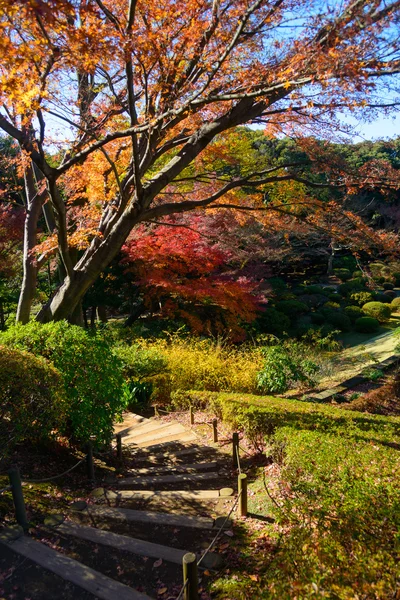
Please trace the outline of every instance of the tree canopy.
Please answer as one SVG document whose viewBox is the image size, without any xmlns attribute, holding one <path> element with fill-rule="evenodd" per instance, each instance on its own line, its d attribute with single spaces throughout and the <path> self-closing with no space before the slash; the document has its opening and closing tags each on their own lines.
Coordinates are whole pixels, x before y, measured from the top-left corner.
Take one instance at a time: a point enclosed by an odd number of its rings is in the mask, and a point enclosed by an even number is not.
<svg viewBox="0 0 400 600">
<path fill-rule="evenodd" d="M 369 112 L 396 108 L 395 89 L 400 62 L 397 40 L 400 1 L 355 0 L 340 2 L 310 0 L 202 0 L 194 2 L 122 0 L 0 0 L 0 128 L 20 144 L 29 218 L 26 228 L 23 293 L 20 302 L 20 320 L 27 320 L 38 266 L 47 255 L 60 254 L 64 275 L 61 286 L 37 317 L 44 321 L 71 318 L 87 290 L 117 254 L 134 227 L 144 222 L 160 221 L 168 215 L 217 206 L 249 207 L 247 194 L 239 190 L 255 190 L 250 199 L 251 207 L 265 208 L 265 185 L 278 181 L 301 180 L 297 161 L 271 162 L 269 154 L 254 160 L 245 139 L 235 137 L 238 126 L 249 123 L 262 125 L 269 137 L 285 132 L 297 137 L 312 131 L 328 135 L 337 122 L 336 115 L 344 110 Z M 38 246 L 36 237 L 38 213 L 47 206 L 49 234 L 47 244 Z M 336 166 L 327 173 L 327 179 L 345 186 L 344 173 Z M 228 147 L 232 168 L 218 169 L 218 160 L 226 161 Z M 240 171 L 235 166 L 235 157 L 241 156 Z"/>
</svg>

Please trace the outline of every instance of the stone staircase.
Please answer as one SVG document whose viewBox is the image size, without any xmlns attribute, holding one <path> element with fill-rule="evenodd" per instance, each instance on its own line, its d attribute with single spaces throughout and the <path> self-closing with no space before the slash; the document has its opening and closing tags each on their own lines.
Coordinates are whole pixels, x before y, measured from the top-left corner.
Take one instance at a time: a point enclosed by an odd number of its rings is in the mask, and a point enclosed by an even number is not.
<svg viewBox="0 0 400 600">
<path fill-rule="evenodd" d="M 96 598 L 104 600 L 143 600 L 147 598 L 172 599 L 178 597 L 182 586 L 182 559 L 187 552 L 194 552 L 199 559 L 221 526 L 235 500 L 235 491 L 231 486 L 235 480 L 230 457 L 213 447 L 202 444 L 194 432 L 177 422 L 165 423 L 155 418 L 149 419 L 133 414 L 127 414 L 123 422 L 115 427 L 115 434 L 120 433 L 122 437 L 124 461 L 123 469 L 109 477 L 98 487 L 93 490 L 87 500 L 73 503 L 67 515 L 57 515 L 35 530 L 31 536 L 23 535 L 18 531 L 8 530 L 0 536 L 0 543 L 20 555 L 49 570 L 60 578 L 60 588 L 68 582 L 74 586 L 73 600 Z M 212 550 L 202 561 L 202 569 L 218 569 L 221 565 L 221 557 Z M 229 520 L 224 527 L 231 527 Z"/>
</svg>

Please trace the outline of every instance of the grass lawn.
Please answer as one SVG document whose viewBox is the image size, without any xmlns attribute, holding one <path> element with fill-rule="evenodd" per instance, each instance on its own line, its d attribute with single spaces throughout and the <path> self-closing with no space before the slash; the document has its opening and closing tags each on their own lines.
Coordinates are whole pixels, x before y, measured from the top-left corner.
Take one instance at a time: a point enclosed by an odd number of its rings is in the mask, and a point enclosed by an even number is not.
<svg viewBox="0 0 400 600">
<path fill-rule="evenodd" d="M 257 443 L 266 432 L 269 465 L 252 469 L 249 464 L 249 510 L 257 518 L 238 521 L 234 530 L 237 536 L 236 553 L 232 557 L 232 567 L 211 583 L 212 597 L 219 600 L 256 598 L 287 599 L 330 598 L 344 599 L 386 599 L 399 597 L 400 553 L 400 418 L 349 411 L 342 408 L 292 400 L 227 393 L 207 397 L 221 417 L 235 428 L 241 429 Z"/>
</svg>

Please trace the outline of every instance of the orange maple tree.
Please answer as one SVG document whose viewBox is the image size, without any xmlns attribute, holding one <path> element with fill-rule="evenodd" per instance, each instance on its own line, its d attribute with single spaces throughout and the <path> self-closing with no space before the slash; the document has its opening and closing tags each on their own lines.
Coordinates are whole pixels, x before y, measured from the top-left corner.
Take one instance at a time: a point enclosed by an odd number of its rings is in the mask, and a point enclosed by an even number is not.
<svg viewBox="0 0 400 600">
<path fill-rule="evenodd" d="M 37 317 L 41 321 L 76 318 L 83 295 L 121 248 L 133 228 L 144 221 L 158 221 L 171 214 L 223 204 L 247 207 L 242 187 L 261 190 L 250 199 L 262 206 L 264 185 L 294 178 L 293 164 L 252 164 L 244 172 L 217 170 L 206 158 L 211 149 L 225 161 L 223 144 L 239 124 L 262 123 L 269 135 L 285 131 L 297 136 L 312 127 L 322 136 L 325 128 L 334 126 L 337 111 L 391 110 L 396 104 L 390 92 L 400 68 L 397 34 L 400 1 L 348 0 L 339 3 L 316 0 L 186 0 L 0 0 L 0 128 L 18 141 L 26 166 L 26 183 L 31 199 L 30 246 L 24 257 L 25 280 L 30 276 L 39 207 L 48 205 L 55 217 L 47 247 L 38 249 L 48 253 L 56 247 L 65 271 L 65 280 Z M 27 320 L 33 293 L 26 287 L 21 294 L 19 320 Z"/>
</svg>

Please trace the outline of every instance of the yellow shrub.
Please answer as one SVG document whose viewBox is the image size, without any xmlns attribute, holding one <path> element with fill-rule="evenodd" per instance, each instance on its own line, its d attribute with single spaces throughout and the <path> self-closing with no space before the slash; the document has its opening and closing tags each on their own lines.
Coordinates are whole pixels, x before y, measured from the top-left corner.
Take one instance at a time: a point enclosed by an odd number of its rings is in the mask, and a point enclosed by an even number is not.
<svg viewBox="0 0 400 600">
<path fill-rule="evenodd" d="M 145 348 L 157 350 L 164 356 L 167 362 L 167 374 L 154 378 L 154 389 L 153 398 L 163 402 L 170 398 L 171 392 L 182 390 L 226 391 L 254 393 L 257 391 L 256 376 L 263 364 L 263 360 L 259 350 L 254 348 L 239 348 L 226 347 L 217 342 L 190 338 L 184 339 L 175 336 L 167 340 L 140 340 L 139 345 Z"/>
</svg>

